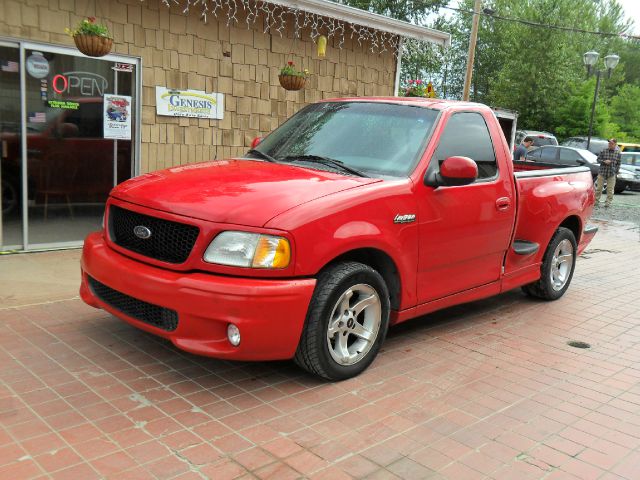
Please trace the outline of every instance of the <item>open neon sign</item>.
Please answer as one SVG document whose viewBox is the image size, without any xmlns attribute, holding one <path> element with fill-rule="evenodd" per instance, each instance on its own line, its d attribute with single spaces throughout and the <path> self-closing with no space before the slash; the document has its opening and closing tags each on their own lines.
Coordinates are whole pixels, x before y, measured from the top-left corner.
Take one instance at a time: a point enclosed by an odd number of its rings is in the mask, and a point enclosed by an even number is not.
<svg viewBox="0 0 640 480">
<path fill-rule="evenodd" d="M 55 75 L 52 81 L 52 87 L 55 92 L 59 94 L 75 95 L 79 94 L 83 96 L 103 96 L 108 86 L 108 81 L 103 76 L 90 72 L 74 71 Z"/>
</svg>

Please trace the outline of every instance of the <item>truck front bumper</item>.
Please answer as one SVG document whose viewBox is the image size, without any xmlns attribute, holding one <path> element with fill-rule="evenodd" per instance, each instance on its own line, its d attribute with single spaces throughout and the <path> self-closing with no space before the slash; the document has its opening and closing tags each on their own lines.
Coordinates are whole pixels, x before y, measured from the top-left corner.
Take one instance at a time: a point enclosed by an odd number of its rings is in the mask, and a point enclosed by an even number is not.
<svg viewBox="0 0 640 480">
<path fill-rule="evenodd" d="M 189 273 L 170 271 L 133 260 L 109 248 L 100 233 L 92 233 L 85 240 L 81 263 L 82 273 L 80 296 L 89 305 L 103 309 L 138 328 L 166 338 L 185 351 L 207 356 L 240 360 L 272 360 L 292 358 L 295 353 L 316 282 L 311 278 L 282 280 L 273 279 L 238 278 L 198 272 Z M 232 323 L 240 329 L 241 339 L 239 346 L 232 346 L 227 337 L 227 326 Z"/>
</svg>

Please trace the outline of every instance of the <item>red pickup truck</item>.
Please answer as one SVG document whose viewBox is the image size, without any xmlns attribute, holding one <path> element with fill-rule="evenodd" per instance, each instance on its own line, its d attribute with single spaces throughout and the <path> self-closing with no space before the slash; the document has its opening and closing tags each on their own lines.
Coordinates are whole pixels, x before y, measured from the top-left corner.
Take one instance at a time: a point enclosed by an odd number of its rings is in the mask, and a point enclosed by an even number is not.
<svg viewBox="0 0 640 480">
<path fill-rule="evenodd" d="M 354 98 L 329 100 L 307 106 L 240 158 L 175 167 L 139 176 L 116 186 L 107 203 L 104 230 L 88 235 L 83 250 L 81 297 L 90 305 L 105 310 L 139 328 L 166 338 L 183 350 L 213 357 L 243 360 L 294 359 L 303 368 L 326 379 L 339 380 L 359 375 L 375 359 L 389 326 L 449 306 L 494 295 L 520 286 L 529 295 L 553 301 L 563 295 L 571 282 L 577 255 L 587 246 L 597 229 L 586 224 L 595 203 L 590 170 L 580 167 L 515 172 L 509 149 L 493 111 L 484 105 L 441 100 L 402 98 Z"/>
</svg>

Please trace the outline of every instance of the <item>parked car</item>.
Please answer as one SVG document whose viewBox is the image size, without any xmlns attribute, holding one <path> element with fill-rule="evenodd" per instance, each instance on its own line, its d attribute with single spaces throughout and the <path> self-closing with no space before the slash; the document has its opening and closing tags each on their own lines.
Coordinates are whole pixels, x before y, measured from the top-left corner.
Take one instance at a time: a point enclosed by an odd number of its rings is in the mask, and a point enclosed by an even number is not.
<svg viewBox="0 0 640 480">
<path fill-rule="evenodd" d="M 632 176 L 633 174 L 633 179 L 629 181 L 628 189 L 634 191 L 640 191 L 640 151 L 636 152 L 630 152 L 625 150 L 621 154 L 621 171 L 624 170 L 628 171 Z"/>
<path fill-rule="evenodd" d="M 524 139 L 524 138 L 528 136 L 533 138 L 533 147 L 538 147 L 546 145 L 558 145 L 558 141 L 554 135 L 548 132 L 528 130 L 519 130 L 516 132 L 515 143 L 516 146 L 520 144 Z"/>
<path fill-rule="evenodd" d="M 543 146 L 527 153 L 526 160 L 550 164 L 569 166 L 586 166 L 590 169 L 594 182 L 598 174 L 599 166 L 597 160 L 597 156 L 588 150 L 563 146 Z M 616 184 L 614 188 L 614 193 L 620 194 L 633 184 L 635 180 L 633 176 L 628 174 L 622 167 L 616 178 Z"/>
<path fill-rule="evenodd" d="M 354 377 L 366 369 L 378 354 L 389 326 L 443 308 L 521 287 L 529 295 L 547 300 L 559 299 L 570 286 L 577 256 L 586 248 L 598 229 L 588 224 L 595 198 L 590 171 L 582 166 L 546 172 L 516 171 L 506 140 L 490 107 L 452 101 L 387 97 L 325 100 L 303 108 L 243 156 L 222 161 L 180 166 L 140 176 L 117 185 L 109 195 L 103 231 L 90 234 L 83 245 L 81 295 L 86 304 L 105 310 L 138 328 L 166 338 L 185 351 L 224 359 L 247 360 L 294 359 L 301 367 L 325 379 L 338 380 Z"/>
<path fill-rule="evenodd" d="M 589 168 L 594 179 L 597 177 L 599 168 L 597 161 L 597 156 L 587 150 L 576 148 L 560 146 L 545 146 L 529 151 L 526 156 L 526 160 L 568 166 L 585 166 Z"/>
<path fill-rule="evenodd" d="M 634 152 L 623 151 L 621 154 L 621 164 L 634 167 L 640 170 L 640 152 Z"/>
<path fill-rule="evenodd" d="M 563 146 L 578 148 L 583 149 L 587 149 L 587 143 L 588 137 L 576 136 L 578 137 L 570 137 L 564 140 L 561 144 Z M 588 150 L 597 155 L 604 149 L 608 147 L 608 140 L 596 137 L 591 137 L 591 138 Z"/>
<path fill-rule="evenodd" d="M 640 144 L 623 142 L 618 142 L 618 145 L 622 153 L 623 152 L 629 152 L 640 153 Z"/>
</svg>

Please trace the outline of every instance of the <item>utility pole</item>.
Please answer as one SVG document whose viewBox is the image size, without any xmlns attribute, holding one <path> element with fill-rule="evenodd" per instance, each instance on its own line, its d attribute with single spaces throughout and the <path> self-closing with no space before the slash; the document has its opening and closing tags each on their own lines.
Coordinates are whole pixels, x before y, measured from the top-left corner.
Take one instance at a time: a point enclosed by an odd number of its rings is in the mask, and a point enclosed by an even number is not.
<svg viewBox="0 0 640 480">
<path fill-rule="evenodd" d="M 472 76 L 478 30 L 481 7 L 482 0 L 475 0 L 471 34 L 468 55 L 463 95 L 463 100 L 468 102 Z"/>
</svg>

